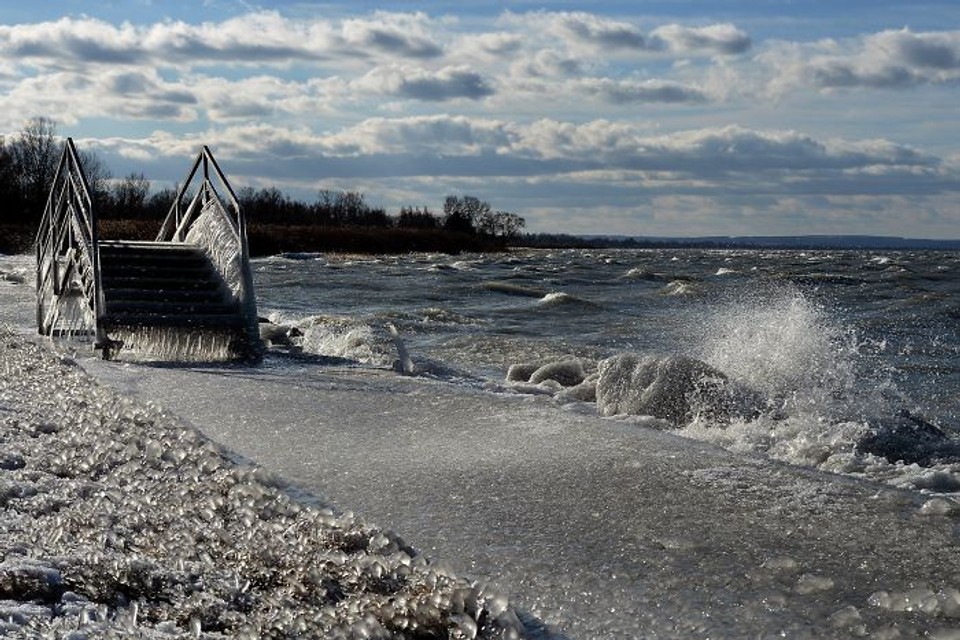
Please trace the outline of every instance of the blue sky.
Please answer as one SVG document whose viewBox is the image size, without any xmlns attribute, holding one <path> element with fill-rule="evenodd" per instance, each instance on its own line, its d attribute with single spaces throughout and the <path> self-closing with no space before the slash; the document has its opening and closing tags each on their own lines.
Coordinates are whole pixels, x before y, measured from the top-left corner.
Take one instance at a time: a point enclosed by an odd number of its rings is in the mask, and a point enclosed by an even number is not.
<svg viewBox="0 0 960 640">
<path fill-rule="evenodd" d="M 299 198 L 312 199 L 319 189 L 352 189 L 392 211 L 406 205 L 438 208 L 447 194 L 471 194 L 526 217 L 530 231 L 671 236 L 719 235 L 874 234 L 960 239 L 960 150 L 957 132 L 960 91 L 960 2 L 728 0 L 511 2 L 302 2 L 59 0 L 0 7 L 0 133 L 14 136 L 29 117 L 48 116 L 82 148 L 97 152 L 115 176 L 142 172 L 159 187 L 170 186 L 186 171 L 201 144 L 209 144 L 236 186 L 276 186 Z"/>
</svg>

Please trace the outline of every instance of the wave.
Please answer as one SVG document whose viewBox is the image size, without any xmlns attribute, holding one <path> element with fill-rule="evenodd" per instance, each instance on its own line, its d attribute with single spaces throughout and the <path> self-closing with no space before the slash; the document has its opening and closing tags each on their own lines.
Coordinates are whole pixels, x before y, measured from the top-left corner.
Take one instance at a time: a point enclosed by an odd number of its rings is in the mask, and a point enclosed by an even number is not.
<svg viewBox="0 0 960 640">
<path fill-rule="evenodd" d="M 541 289 L 519 285 L 513 283 L 500 281 L 487 281 L 480 284 L 483 289 L 494 292 L 509 295 L 543 298 L 548 292 Z"/>
<path fill-rule="evenodd" d="M 391 367 L 395 355 L 391 339 L 384 326 L 381 330 L 362 320 L 347 316 L 318 314 L 305 316 L 283 312 L 272 312 L 266 316 L 271 326 L 267 337 L 274 346 L 290 349 L 300 354 L 330 358 L 382 367 Z M 261 336 L 265 335 L 262 327 Z M 273 340 L 274 335 L 280 339 Z"/>
<path fill-rule="evenodd" d="M 661 276 L 646 269 L 641 267 L 630 268 L 626 273 L 623 274 L 622 278 L 640 280 L 657 280 L 661 279 Z"/>
<path fill-rule="evenodd" d="M 598 306 L 594 303 L 572 295 L 565 292 L 551 292 L 543 296 L 538 302 L 538 306 L 548 308 L 572 305 L 590 307 Z"/>
<path fill-rule="evenodd" d="M 698 321 L 700 336 L 692 340 L 688 354 L 667 355 L 619 353 L 599 361 L 525 362 L 510 368 L 506 379 L 515 392 L 552 394 L 559 402 L 595 402 L 595 411 L 605 416 L 642 416 L 644 426 L 674 430 L 687 437 L 714 443 L 736 452 L 760 454 L 789 463 L 833 472 L 865 476 L 905 488 L 938 493 L 960 493 L 960 443 L 939 427 L 904 409 L 909 405 L 886 370 L 877 368 L 855 333 L 843 321 L 790 287 L 775 287 L 767 291 L 733 297 Z"/>
<path fill-rule="evenodd" d="M 699 292 L 698 288 L 691 282 L 686 280 L 673 280 L 661 289 L 661 294 L 669 296 L 682 296 L 695 294 Z"/>
<path fill-rule="evenodd" d="M 319 252 L 284 252 L 277 255 L 277 257 L 285 260 L 296 261 L 323 260 L 324 254 Z"/>
</svg>

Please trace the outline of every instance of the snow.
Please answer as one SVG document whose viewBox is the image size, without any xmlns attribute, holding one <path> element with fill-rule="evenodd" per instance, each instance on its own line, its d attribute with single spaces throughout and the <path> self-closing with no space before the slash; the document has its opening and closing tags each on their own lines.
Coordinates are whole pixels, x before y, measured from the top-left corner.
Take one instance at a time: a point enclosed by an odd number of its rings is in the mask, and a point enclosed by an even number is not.
<svg viewBox="0 0 960 640">
<path fill-rule="evenodd" d="M 376 637 L 377 625 L 429 625 L 438 638 L 524 634 L 531 638 L 720 637 L 952 637 L 960 630 L 956 500 L 780 463 L 649 428 L 651 418 L 600 418 L 545 396 L 530 396 L 407 376 L 371 366 L 345 366 L 269 354 L 263 366 L 151 366 L 98 361 L 81 349 L 74 355 L 31 344 L 32 286 L 0 281 L 1 322 L 12 326 L 0 343 L 0 496 L 4 510 L 0 573 L 2 632 L 24 636 L 93 637 L 137 631 L 144 637 L 240 637 L 251 627 L 272 636 L 271 624 L 292 635 Z M 4 593 L 3 582 L 26 585 Z"/>
</svg>

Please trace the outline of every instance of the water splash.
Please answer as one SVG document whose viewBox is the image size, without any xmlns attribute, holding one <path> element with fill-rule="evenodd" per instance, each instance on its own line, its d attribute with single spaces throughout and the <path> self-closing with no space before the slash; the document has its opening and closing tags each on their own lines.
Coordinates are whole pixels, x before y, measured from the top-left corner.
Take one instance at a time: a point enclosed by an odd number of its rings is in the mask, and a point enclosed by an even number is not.
<svg viewBox="0 0 960 640">
<path fill-rule="evenodd" d="M 737 382 L 764 394 L 780 412 L 788 415 L 807 414 L 835 416 L 848 410 L 850 401 L 860 385 L 859 346 L 855 333 L 793 287 L 775 287 L 765 292 L 754 292 L 743 297 L 738 296 L 720 308 L 704 325 L 704 334 L 695 355 L 720 370 Z"/>
<path fill-rule="evenodd" d="M 856 332 L 846 325 L 840 316 L 834 315 L 793 286 L 783 285 L 733 296 L 702 324 L 700 339 L 693 354 L 718 369 L 735 382 L 759 393 L 767 405 L 757 416 L 733 421 L 722 430 L 705 421 L 696 421 L 684 429 L 685 435 L 716 443 L 738 452 L 759 452 L 787 462 L 842 472 L 861 471 L 862 463 L 855 449 L 875 418 L 893 416 L 897 391 L 885 372 L 870 368 L 870 360 L 862 353 Z"/>
</svg>

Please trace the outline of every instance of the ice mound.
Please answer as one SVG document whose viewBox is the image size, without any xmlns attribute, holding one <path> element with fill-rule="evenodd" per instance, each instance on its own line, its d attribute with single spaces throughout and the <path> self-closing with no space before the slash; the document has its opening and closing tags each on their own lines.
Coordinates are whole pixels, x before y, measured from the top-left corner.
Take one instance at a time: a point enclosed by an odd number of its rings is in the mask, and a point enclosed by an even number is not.
<svg viewBox="0 0 960 640">
<path fill-rule="evenodd" d="M 597 373 L 588 374 L 583 360 L 578 358 L 568 358 L 557 360 L 546 360 L 510 365 L 505 379 L 512 384 L 513 388 L 522 392 L 535 393 L 543 393 L 553 395 L 562 401 L 595 402 Z M 592 368 L 593 363 L 586 363 Z"/>
<path fill-rule="evenodd" d="M 74 639 L 112 637 L 248 638 L 265 637 L 380 638 L 520 638 L 527 633 L 504 597 L 437 568 L 392 532 L 359 521 L 355 516 L 295 500 L 279 480 L 260 470 L 234 463 L 227 452 L 172 416 L 100 387 L 71 361 L 0 330 L 0 439 L 4 453 L 0 473 L 0 502 L 5 514 L 0 524 L 0 633 L 20 637 L 69 637 Z"/>
<path fill-rule="evenodd" d="M 856 445 L 857 452 L 885 457 L 888 461 L 929 466 L 933 461 L 960 460 L 960 443 L 951 439 L 942 430 L 919 417 L 903 410 L 896 418 L 871 424 L 869 429 L 859 440 Z"/>
<path fill-rule="evenodd" d="M 27 269 L 14 269 L 8 270 L 0 269 L 0 281 L 5 281 L 14 284 L 25 284 L 27 279 Z"/>
<path fill-rule="evenodd" d="M 701 361 L 686 356 L 644 356 L 628 353 L 622 353 L 600 362 L 596 393 L 599 413 L 604 416 L 624 414 L 653 416 L 668 421 L 678 427 L 685 425 L 699 415 L 705 415 L 721 421 L 739 405 L 738 391 L 722 372 Z"/>
</svg>

